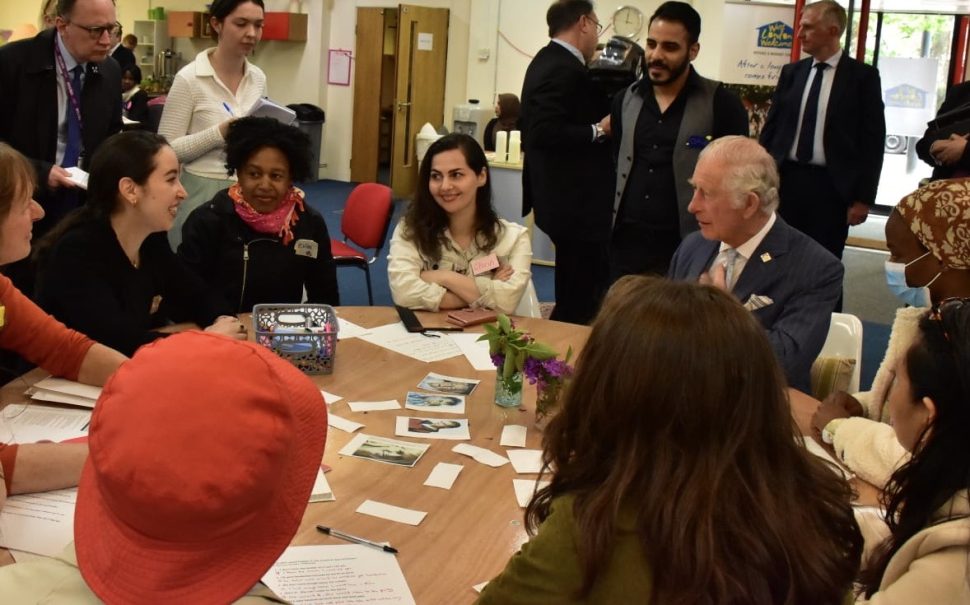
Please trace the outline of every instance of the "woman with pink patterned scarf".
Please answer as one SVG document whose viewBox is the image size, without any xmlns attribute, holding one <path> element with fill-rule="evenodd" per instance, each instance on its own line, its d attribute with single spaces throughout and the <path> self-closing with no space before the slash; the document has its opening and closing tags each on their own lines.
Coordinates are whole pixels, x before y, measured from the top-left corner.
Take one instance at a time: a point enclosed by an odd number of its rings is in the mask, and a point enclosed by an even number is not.
<svg viewBox="0 0 970 605">
<path fill-rule="evenodd" d="M 185 223 L 178 255 L 210 288 L 211 293 L 236 313 L 252 311 L 253 305 L 263 303 L 298 303 L 303 301 L 304 289 L 309 303 L 340 304 L 335 267 L 330 248 L 330 238 L 325 221 L 317 211 L 305 204 L 304 193 L 292 183 L 309 180 L 311 165 L 310 140 L 302 131 L 269 118 L 246 117 L 231 122 L 226 141 L 226 164 L 229 174 L 237 174 L 238 182 L 216 194 L 212 200 L 192 212 Z"/>
</svg>

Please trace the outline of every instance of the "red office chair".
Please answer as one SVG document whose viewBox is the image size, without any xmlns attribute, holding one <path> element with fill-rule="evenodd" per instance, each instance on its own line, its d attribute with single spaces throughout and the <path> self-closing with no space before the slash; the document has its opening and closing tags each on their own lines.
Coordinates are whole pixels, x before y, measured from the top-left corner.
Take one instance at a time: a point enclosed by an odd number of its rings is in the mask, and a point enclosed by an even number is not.
<svg viewBox="0 0 970 605">
<path fill-rule="evenodd" d="M 391 189 L 387 186 L 375 183 L 362 183 L 354 188 L 346 201 L 341 223 L 341 231 L 344 236 L 344 242 L 331 238 L 331 251 L 337 266 L 354 266 L 364 270 L 366 276 L 369 304 L 373 305 L 372 287 L 369 267 L 378 257 L 385 243 L 393 210 Z M 347 244 L 348 240 L 360 248 L 374 249 L 374 254 L 370 258 L 363 252 Z"/>
</svg>

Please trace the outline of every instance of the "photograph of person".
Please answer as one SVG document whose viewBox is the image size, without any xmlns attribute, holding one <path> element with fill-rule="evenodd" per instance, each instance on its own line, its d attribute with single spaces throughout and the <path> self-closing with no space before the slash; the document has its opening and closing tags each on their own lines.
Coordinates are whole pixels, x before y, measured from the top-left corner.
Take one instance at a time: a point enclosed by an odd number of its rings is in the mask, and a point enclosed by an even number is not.
<svg viewBox="0 0 970 605">
<path fill-rule="evenodd" d="M 411 391 L 407 393 L 405 407 L 410 409 L 431 410 L 450 413 L 464 413 L 465 407 L 465 397 L 458 395 L 444 395 L 420 393 Z"/>
<path fill-rule="evenodd" d="M 341 455 L 348 455 L 406 467 L 413 467 L 430 445 L 405 442 L 361 434 L 352 439 L 340 452 Z"/>
<path fill-rule="evenodd" d="M 419 383 L 418 388 L 425 390 L 443 393 L 465 395 L 471 394 L 478 385 L 479 381 L 470 379 L 460 378 L 443 375 L 431 372 Z"/>
<path fill-rule="evenodd" d="M 467 419 L 444 419 L 409 417 L 398 416 L 396 420 L 396 435 L 423 438 L 461 440 L 468 440 L 470 436 Z"/>
</svg>

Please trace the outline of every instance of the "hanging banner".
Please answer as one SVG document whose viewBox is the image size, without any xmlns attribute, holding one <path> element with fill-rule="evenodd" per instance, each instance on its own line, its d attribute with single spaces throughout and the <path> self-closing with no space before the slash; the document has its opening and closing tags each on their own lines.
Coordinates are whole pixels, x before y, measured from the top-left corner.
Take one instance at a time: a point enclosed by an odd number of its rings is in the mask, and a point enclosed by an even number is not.
<svg viewBox="0 0 970 605">
<path fill-rule="evenodd" d="M 879 65 L 885 110 L 887 132 L 899 135 L 921 137 L 926 129 L 926 123 L 935 117 L 937 105 L 937 92 L 936 88 L 938 64 L 938 60 L 934 58 L 908 58 L 886 57 L 880 59 Z"/>
<path fill-rule="evenodd" d="M 723 29 L 728 34 L 721 50 L 721 64 L 720 79 L 727 83 L 772 86 L 776 84 L 783 66 L 790 62 L 790 56 L 794 35 L 793 21 L 795 7 L 759 4 L 745 2 L 740 4 L 724 3 Z"/>
</svg>

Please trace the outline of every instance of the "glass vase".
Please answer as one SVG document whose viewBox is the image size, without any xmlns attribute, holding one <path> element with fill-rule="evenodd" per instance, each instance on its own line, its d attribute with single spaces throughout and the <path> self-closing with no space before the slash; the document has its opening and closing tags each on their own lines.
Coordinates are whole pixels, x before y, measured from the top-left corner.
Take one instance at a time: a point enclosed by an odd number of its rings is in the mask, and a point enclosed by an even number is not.
<svg viewBox="0 0 970 605">
<path fill-rule="evenodd" d="M 535 427 L 541 430 L 544 429 L 548 422 L 558 409 L 559 399 L 564 385 L 559 381 L 547 384 L 537 388 L 537 394 L 535 416 Z"/>
<path fill-rule="evenodd" d="M 507 379 L 504 378 L 500 367 L 496 373 L 495 398 L 495 403 L 502 407 L 519 407 L 522 399 L 523 377 L 522 372 L 515 372 Z"/>
</svg>

